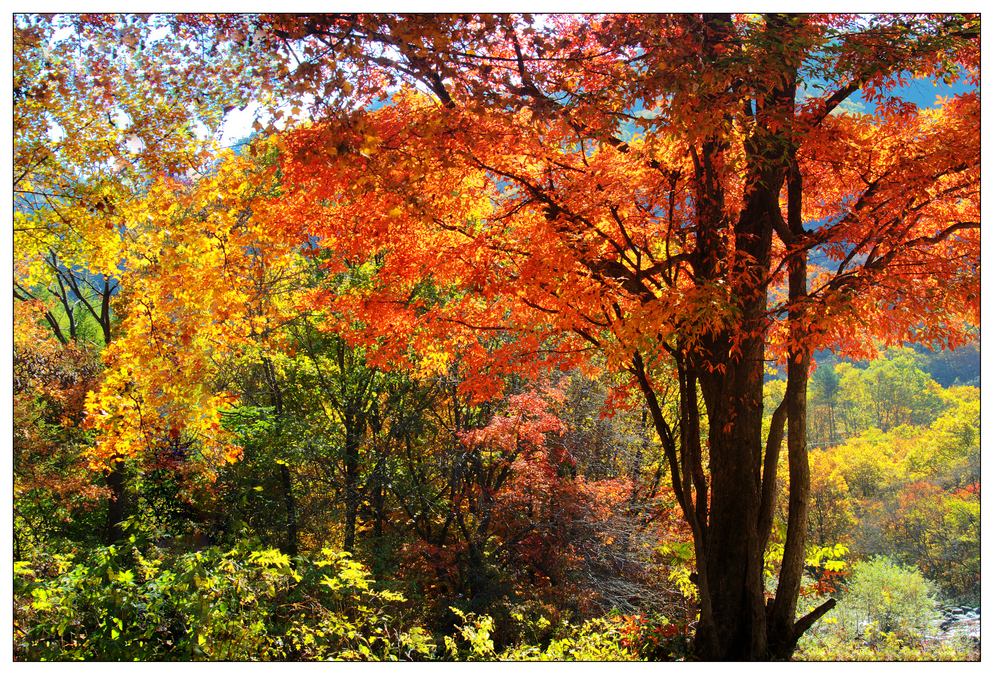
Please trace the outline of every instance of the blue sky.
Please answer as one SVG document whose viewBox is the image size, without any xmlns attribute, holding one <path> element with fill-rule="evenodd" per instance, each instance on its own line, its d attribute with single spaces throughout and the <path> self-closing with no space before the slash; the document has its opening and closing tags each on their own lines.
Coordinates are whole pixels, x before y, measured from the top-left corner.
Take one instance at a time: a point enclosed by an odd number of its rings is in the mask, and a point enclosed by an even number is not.
<svg viewBox="0 0 994 675">
<path fill-rule="evenodd" d="M 937 96 L 949 97 L 970 91 L 974 88 L 962 80 L 952 85 L 947 85 L 943 83 L 936 84 L 929 80 L 920 79 L 912 82 L 905 86 L 896 88 L 892 91 L 897 95 L 921 108 L 928 108 L 935 107 Z M 861 97 L 854 97 L 850 99 L 862 103 Z"/>
</svg>

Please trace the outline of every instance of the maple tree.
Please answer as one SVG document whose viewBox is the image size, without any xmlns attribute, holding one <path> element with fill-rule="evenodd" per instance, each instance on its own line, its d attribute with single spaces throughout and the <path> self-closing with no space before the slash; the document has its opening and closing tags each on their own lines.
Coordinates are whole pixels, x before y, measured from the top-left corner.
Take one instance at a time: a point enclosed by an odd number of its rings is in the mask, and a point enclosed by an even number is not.
<svg viewBox="0 0 994 675">
<path fill-rule="evenodd" d="M 79 344 L 92 351 L 107 347 L 118 337 L 121 315 L 121 278 L 136 269 L 126 247 L 147 232 L 148 221 L 133 229 L 137 208 L 149 222 L 163 204 L 149 208 L 149 185 L 160 174 L 200 176 L 215 162 L 216 144 L 210 136 L 220 123 L 224 111 L 240 101 L 237 93 L 219 80 L 203 80 L 211 94 L 185 98 L 186 84 L 201 64 L 193 59 L 187 34 L 161 31 L 162 21 L 155 17 L 72 16 L 67 20 L 23 14 L 14 19 L 13 123 L 16 139 L 13 156 L 14 244 L 14 298 L 20 302 L 43 302 L 45 323 L 60 342 Z M 121 537 L 121 523 L 126 517 L 126 463 L 136 453 L 96 454 L 109 490 L 107 535 L 112 542 Z M 143 31 L 160 31 L 154 45 L 145 45 Z"/>
<path fill-rule="evenodd" d="M 258 97 L 287 128 L 263 127 L 279 158 L 261 170 L 243 157 L 227 157 L 199 181 L 160 176 L 112 202 L 125 222 L 102 271 L 124 270 L 131 294 L 123 334 L 107 351 L 108 373 L 87 406 L 99 434 L 95 463 L 133 456 L 186 434 L 207 463 L 238 457 L 217 411 L 233 401 L 222 380 L 231 360 L 259 357 L 274 325 L 305 307 L 379 369 L 458 370 L 459 393 L 471 406 L 499 397 L 511 377 L 537 378 L 553 367 L 601 369 L 624 378 L 613 401 L 639 396 L 663 448 L 675 500 L 692 533 L 699 612 L 694 655 L 706 659 L 789 658 L 799 638 L 835 601 L 797 618 L 810 487 L 806 434 L 807 387 L 814 351 L 830 347 L 847 356 L 871 356 L 875 339 L 953 347 L 966 341 L 979 318 L 979 17 L 955 15 L 659 15 L 580 16 L 444 15 L 178 16 L 167 20 L 176 38 L 152 40 L 158 20 L 80 19 L 81 35 L 120 39 L 110 58 L 96 46 L 86 54 L 95 63 L 124 64 L 131 55 L 173 57 L 186 74 L 204 64 L 203 88 L 185 80 L 178 90 L 214 111 Z M 763 585 L 764 555 L 773 530 L 783 441 L 788 469 L 787 520 L 777 591 L 768 598 Z M 966 83 L 965 91 L 923 110 L 901 98 L 899 86 L 919 78 Z M 319 260 L 326 280 L 272 303 L 272 284 L 300 264 L 301 250 Z M 786 370 L 786 388 L 763 433 L 763 382 L 767 360 Z M 859 94 L 866 111 L 845 108 Z M 155 77 L 157 95 L 174 91 Z M 125 67 L 113 77 L 133 82 Z"/>
<path fill-rule="evenodd" d="M 494 363 L 532 364 L 524 350 L 579 354 L 586 344 L 604 355 L 607 367 L 630 372 L 645 397 L 670 462 L 674 490 L 694 534 L 701 602 L 697 655 L 714 658 L 784 656 L 831 602 L 799 620 L 794 616 L 804 553 L 808 474 L 805 440 L 805 394 L 812 350 L 830 346 L 855 356 L 874 349 L 866 337 L 956 345 L 977 316 L 979 98 L 971 91 L 933 110 L 920 111 L 889 91 L 907 77 L 976 78 L 976 20 L 951 17 L 620 17 L 584 18 L 550 17 L 543 27 L 505 17 L 359 17 L 269 18 L 274 35 L 329 49 L 345 44 L 334 63 L 315 58 L 307 68 L 356 69 L 359 82 L 405 81 L 382 108 L 357 110 L 287 135 L 287 207 L 345 259 L 378 260 L 377 284 L 362 297 L 327 298 L 332 311 L 369 316 L 358 338 L 390 344 L 399 322 L 418 337 L 442 340 L 464 363 L 481 354 L 475 330 L 511 326 L 528 335 Z M 778 592 L 767 606 L 759 570 L 772 521 L 777 459 L 785 425 L 790 485 L 788 530 Z M 789 385 L 764 444 L 759 424 L 765 356 L 785 361 Z M 678 420 L 664 417 L 655 381 L 672 367 L 680 384 Z M 437 287 L 463 289 L 446 302 L 424 303 L 414 291 L 428 269 Z M 857 90 L 877 106 L 876 114 L 831 114 Z M 799 86 L 818 79 L 825 93 L 800 97 Z"/>
</svg>

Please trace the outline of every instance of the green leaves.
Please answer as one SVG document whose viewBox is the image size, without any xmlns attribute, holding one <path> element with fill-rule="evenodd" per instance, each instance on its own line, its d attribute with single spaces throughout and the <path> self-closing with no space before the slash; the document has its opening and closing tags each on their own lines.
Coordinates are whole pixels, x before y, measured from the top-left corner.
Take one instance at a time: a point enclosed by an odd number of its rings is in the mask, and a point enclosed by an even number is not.
<svg viewBox="0 0 994 675">
<path fill-rule="evenodd" d="M 172 557 L 156 552 L 125 551 L 111 547 L 94 551 L 86 563 L 79 561 L 64 565 L 52 558 L 41 558 L 33 566 L 21 561 L 16 565 L 15 622 L 20 628 L 17 658 L 31 660 L 200 660 L 286 659 L 289 655 L 318 659 L 376 659 L 426 656 L 434 646 L 424 629 L 400 631 L 394 611 L 406 601 L 400 592 L 375 589 L 369 571 L 346 554 L 326 549 L 315 559 L 293 559 L 275 549 L 250 550 L 243 547 L 224 552 L 214 548 Z M 128 568 L 137 561 L 137 569 Z"/>
<path fill-rule="evenodd" d="M 448 655 L 454 659 L 474 661 L 481 660 L 491 660 L 495 659 L 494 643 L 492 637 L 494 626 L 493 618 L 486 615 L 479 616 L 471 613 L 466 613 L 455 607 L 450 606 L 450 610 L 461 620 L 461 624 L 457 628 L 459 636 L 464 645 L 460 646 L 459 641 L 450 636 L 445 636 L 445 644 Z"/>
</svg>

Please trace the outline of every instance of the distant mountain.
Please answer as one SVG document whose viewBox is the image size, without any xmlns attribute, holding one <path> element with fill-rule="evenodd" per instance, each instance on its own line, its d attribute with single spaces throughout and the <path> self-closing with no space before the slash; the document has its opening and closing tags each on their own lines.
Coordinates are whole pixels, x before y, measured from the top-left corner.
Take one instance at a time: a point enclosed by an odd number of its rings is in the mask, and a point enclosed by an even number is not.
<svg viewBox="0 0 994 675">
<path fill-rule="evenodd" d="M 915 352 L 921 356 L 923 361 L 921 366 L 942 388 L 959 385 L 980 386 L 981 371 L 979 339 L 954 350 L 941 350 L 935 351 L 919 345 L 913 345 Z M 818 365 L 831 367 L 843 360 L 828 350 L 815 352 L 814 359 Z"/>
<path fill-rule="evenodd" d="M 937 383 L 944 387 L 956 385 L 963 385 L 980 386 L 980 361 L 979 340 L 954 350 L 931 351 L 923 347 L 915 347 L 916 351 L 927 359 L 925 369 Z"/>
</svg>

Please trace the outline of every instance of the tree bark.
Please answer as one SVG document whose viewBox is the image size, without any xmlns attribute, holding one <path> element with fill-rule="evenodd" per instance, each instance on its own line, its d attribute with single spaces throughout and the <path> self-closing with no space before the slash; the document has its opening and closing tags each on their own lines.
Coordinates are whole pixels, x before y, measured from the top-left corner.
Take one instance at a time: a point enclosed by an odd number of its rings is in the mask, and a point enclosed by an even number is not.
<svg viewBox="0 0 994 675">
<path fill-rule="evenodd" d="M 105 544 L 110 545 L 123 540 L 123 523 L 127 517 L 127 495 L 123 461 L 117 460 L 105 474 L 105 479 L 111 494 L 108 500 L 107 516 L 105 528 Z"/>
<path fill-rule="evenodd" d="M 703 544 L 704 560 L 698 560 L 699 575 L 707 584 L 698 586 L 708 593 L 711 617 L 702 616 L 695 644 L 696 657 L 707 660 L 751 660 L 765 657 L 766 648 L 765 604 L 763 593 L 763 552 L 759 530 L 761 488 L 759 467 L 761 463 L 763 346 L 761 340 L 744 347 L 741 359 L 728 362 L 724 375 L 704 375 L 702 385 L 709 422 L 709 465 L 711 480 L 709 519 Z"/>
<path fill-rule="evenodd" d="M 708 616 L 703 603 L 695 650 L 697 658 L 712 660 L 748 660 L 790 657 L 801 634 L 834 603 L 827 603 L 799 621 L 795 617 L 805 554 L 805 535 L 810 487 L 806 432 L 806 395 L 811 358 L 803 321 L 807 291 L 806 252 L 801 208 L 802 186 L 793 131 L 798 63 L 787 47 L 793 32 L 793 18 L 774 14 L 766 19 L 771 46 L 783 48 L 781 77 L 773 79 L 769 88 L 755 93 L 754 132 L 746 141 L 745 204 L 733 229 L 735 258 L 730 269 L 723 269 L 722 250 L 708 233 L 721 231 L 720 209 L 724 199 L 709 175 L 721 160 L 719 147 L 703 145 L 700 156 L 695 155 L 699 229 L 695 275 L 699 282 L 724 281 L 730 285 L 729 301 L 735 308 L 739 326 L 705 335 L 697 354 L 688 355 L 700 382 L 707 410 L 711 496 L 702 559 L 697 560 L 711 610 Z M 788 319 L 792 340 L 788 355 L 788 383 L 785 399 L 773 416 L 764 458 L 762 438 L 762 406 L 765 345 L 768 330 L 767 303 L 773 232 L 794 250 L 788 266 Z M 777 460 L 786 420 L 790 480 L 787 535 L 777 591 L 770 603 L 765 602 L 763 562 L 776 498 Z M 788 196 L 786 223 L 780 212 L 780 193 L 786 179 Z"/>
<path fill-rule="evenodd" d="M 284 548 L 284 552 L 290 555 L 296 555 L 298 552 L 298 537 L 295 501 L 292 488 L 292 478 L 288 467 L 284 462 L 280 466 L 280 476 L 283 493 L 286 512 L 286 540 Z"/>
<path fill-rule="evenodd" d="M 292 476 L 288 466 L 285 461 L 279 462 L 280 481 L 285 507 L 285 541 L 282 547 L 285 554 L 296 555 L 298 551 L 298 534 L 295 499 L 293 493 Z M 276 438 L 278 439 L 282 433 L 284 410 L 284 405 L 282 393 L 277 374 L 271 360 L 264 356 L 261 361 L 265 378 L 269 387 L 277 426 Z"/>
<path fill-rule="evenodd" d="M 355 552 L 356 526 L 359 502 L 359 447 L 361 435 L 358 419 L 352 415 L 346 415 L 344 420 L 345 432 L 344 480 L 345 503 L 343 549 L 348 552 Z"/>
<path fill-rule="evenodd" d="M 810 473 L 807 445 L 807 392 L 811 359 L 810 350 L 804 346 L 806 336 L 802 321 L 806 313 L 805 302 L 807 294 L 807 250 L 802 248 L 790 258 L 788 277 L 788 321 L 792 347 L 788 350 L 787 383 L 785 398 L 787 413 L 787 437 L 789 482 L 787 530 L 777 590 L 770 611 L 771 634 L 770 657 L 784 660 L 790 657 L 803 630 L 799 632 L 795 617 L 804 562 L 810 486 Z M 787 178 L 788 208 L 787 228 L 789 232 L 787 246 L 796 245 L 804 233 L 801 213 L 802 201 L 802 178 L 793 151 Z"/>
</svg>

